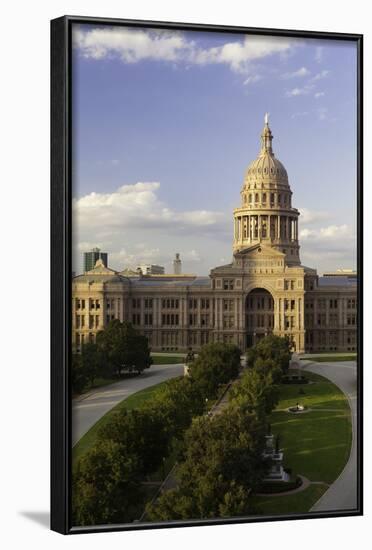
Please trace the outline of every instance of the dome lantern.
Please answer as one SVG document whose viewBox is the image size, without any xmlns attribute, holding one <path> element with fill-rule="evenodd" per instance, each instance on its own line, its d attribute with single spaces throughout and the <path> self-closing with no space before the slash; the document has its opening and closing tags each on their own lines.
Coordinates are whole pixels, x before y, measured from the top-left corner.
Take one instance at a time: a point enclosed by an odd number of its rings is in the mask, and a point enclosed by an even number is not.
<svg viewBox="0 0 372 550">
<path fill-rule="evenodd" d="M 272 142 L 273 136 L 271 130 L 269 126 L 269 113 L 266 113 L 264 119 L 265 123 L 264 128 L 261 135 L 261 154 L 264 153 L 268 153 L 274 156 L 273 150 L 272 147 Z"/>
</svg>

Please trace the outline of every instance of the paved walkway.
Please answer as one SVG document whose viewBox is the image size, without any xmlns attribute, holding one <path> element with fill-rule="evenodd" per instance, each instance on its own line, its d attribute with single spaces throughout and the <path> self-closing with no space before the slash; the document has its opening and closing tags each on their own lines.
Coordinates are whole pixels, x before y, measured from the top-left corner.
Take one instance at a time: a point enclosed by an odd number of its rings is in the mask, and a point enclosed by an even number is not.
<svg viewBox="0 0 372 550">
<path fill-rule="evenodd" d="M 312 508 L 311 511 L 319 512 L 326 511 L 353 510 L 357 508 L 357 457 L 356 440 L 357 414 L 357 369 L 355 361 L 339 362 L 315 363 L 311 361 L 300 361 L 303 365 L 302 369 L 324 376 L 330 380 L 341 389 L 348 398 L 351 411 L 353 437 L 351 450 L 348 462 L 340 475 L 336 480 Z"/>
<path fill-rule="evenodd" d="M 72 445 L 75 445 L 79 440 L 100 418 L 121 401 L 127 398 L 131 395 L 141 390 L 175 377 L 183 375 L 184 364 L 175 364 L 173 365 L 153 365 L 139 376 L 135 376 L 95 390 L 85 396 L 73 400 L 72 405 Z"/>
</svg>

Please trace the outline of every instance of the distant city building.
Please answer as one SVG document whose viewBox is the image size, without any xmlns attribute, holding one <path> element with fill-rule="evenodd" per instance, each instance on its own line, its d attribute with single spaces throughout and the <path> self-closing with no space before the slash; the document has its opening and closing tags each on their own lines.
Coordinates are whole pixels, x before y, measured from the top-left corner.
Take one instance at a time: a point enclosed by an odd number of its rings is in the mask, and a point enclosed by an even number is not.
<svg viewBox="0 0 372 550">
<path fill-rule="evenodd" d="M 84 252 L 84 272 L 86 272 L 92 270 L 95 266 L 98 259 L 102 260 L 103 264 L 103 265 L 107 267 L 108 263 L 108 254 L 104 252 L 103 252 L 98 248 L 94 248 L 89 252 Z"/>
<path fill-rule="evenodd" d="M 136 271 L 141 270 L 142 274 L 145 275 L 155 275 L 164 274 L 165 270 L 163 266 L 158 265 L 154 264 L 142 264 L 137 266 Z"/>
<path fill-rule="evenodd" d="M 175 258 L 173 261 L 173 271 L 175 275 L 180 275 L 182 272 L 182 262 L 180 258 L 180 254 L 178 253 L 176 253 Z"/>
<path fill-rule="evenodd" d="M 97 334 L 113 319 L 130 322 L 147 338 L 153 351 L 187 351 L 190 347 L 195 351 L 208 342 L 235 343 L 243 352 L 268 334 L 290 337 L 292 348 L 298 352 L 357 351 L 357 322 L 358 316 L 357 289 L 358 281 L 352 270 L 340 270 L 319 277 L 315 269 L 301 265 L 298 224 L 299 212 L 292 204 L 292 194 L 286 169 L 273 153 L 272 144 L 273 137 L 266 117 L 261 137 L 261 149 L 258 156 L 247 168 L 242 188 L 240 205 L 234 211 L 233 242 L 233 257 L 230 263 L 213 268 L 208 276 L 182 275 L 180 253 L 173 260 L 174 274 L 141 276 L 126 270 L 121 273 L 109 269 L 99 262 L 90 272 L 75 278 L 72 285 L 73 301 L 73 344 L 77 350 L 86 342 L 94 342 Z"/>
</svg>

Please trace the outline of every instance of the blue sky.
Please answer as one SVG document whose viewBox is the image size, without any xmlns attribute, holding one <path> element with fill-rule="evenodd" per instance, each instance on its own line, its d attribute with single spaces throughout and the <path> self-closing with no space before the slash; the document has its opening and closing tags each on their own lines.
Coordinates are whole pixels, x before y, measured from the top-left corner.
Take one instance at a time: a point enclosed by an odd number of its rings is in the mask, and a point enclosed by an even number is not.
<svg viewBox="0 0 372 550">
<path fill-rule="evenodd" d="M 240 204 L 240 192 L 246 167 L 258 154 L 264 113 L 269 111 L 275 155 L 286 165 L 293 194 L 293 205 L 300 209 L 301 262 L 322 271 L 344 267 L 355 267 L 356 175 L 356 49 L 353 43 L 193 32 L 171 32 L 105 27 L 76 26 L 74 30 L 73 69 L 73 129 L 74 265 L 76 272 L 81 270 L 82 251 L 96 245 L 109 252 L 110 266 L 117 270 L 144 262 L 163 264 L 169 271 L 175 251 L 181 253 L 185 271 L 206 275 L 213 266 L 232 260 L 232 210 Z"/>
</svg>

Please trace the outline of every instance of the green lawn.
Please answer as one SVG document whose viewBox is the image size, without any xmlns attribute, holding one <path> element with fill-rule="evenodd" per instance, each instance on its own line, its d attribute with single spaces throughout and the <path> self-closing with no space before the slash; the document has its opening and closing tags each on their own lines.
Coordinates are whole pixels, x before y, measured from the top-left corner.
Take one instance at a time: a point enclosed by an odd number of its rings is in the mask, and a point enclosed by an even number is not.
<svg viewBox="0 0 372 550">
<path fill-rule="evenodd" d="M 320 498 L 327 488 L 327 485 L 310 485 L 308 488 L 301 492 L 291 495 L 287 495 L 271 497 L 252 497 L 252 506 L 258 514 L 270 515 L 283 514 L 304 513 L 308 512 L 311 508 Z"/>
<path fill-rule="evenodd" d="M 109 421 L 114 414 L 124 408 L 128 410 L 140 407 L 143 403 L 152 397 L 166 382 L 163 382 L 140 391 L 130 396 L 122 401 L 107 413 L 95 424 L 90 429 L 74 446 L 72 452 L 72 456 L 73 466 L 80 457 L 95 443 L 99 429 Z"/>
<path fill-rule="evenodd" d="M 309 372 L 303 374 L 315 383 L 304 385 L 280 385 L 280 392 L 281 398 L 276 410 L 271 415 L 269 421 L 271 425 L 272 432 L 280 437 L 280 446 L 284 452 L 284 467 L 292 469 L 293 473 L 305 475 L 310 481 L 318 481 L 330 484 L 339 476 L 349 457 L 352 435 L 350 411 L 347 399 L 341 391 L 332 383 L 325 378 Z M 254 502 L 264 514 L 286 513 L 290 512 L 297 513 L 308 511 L 326 489 L 326 485 L 311 485 L 308 489 L 294 495 L 270 497 L 254 497 Z M 294 415 L 283 410 L 298 402 L 305 405 L 311 410 L 302 414 Z"/>
</svg>

